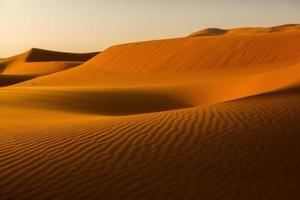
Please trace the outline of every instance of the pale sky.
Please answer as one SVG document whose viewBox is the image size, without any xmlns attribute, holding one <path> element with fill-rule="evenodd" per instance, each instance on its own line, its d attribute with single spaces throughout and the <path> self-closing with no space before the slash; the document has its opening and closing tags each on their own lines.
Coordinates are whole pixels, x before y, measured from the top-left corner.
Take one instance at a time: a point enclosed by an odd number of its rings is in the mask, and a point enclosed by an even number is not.
<svg viewBox="0 0 300 200">
<path fill-rule="evenodd" d="M 5 57 L 23 52 L 33 47 L 62 51 L 81 52 L 99 51 L 116 44 L 138 41 L 185 36 L 186 35 L 204 28 L 211 27 L 227 28 L 245 26 L 270 26 L 294 23 L 300 23 L 300 0 L 180 0 L 0 0 L 0 57 Z"/>
</svg>

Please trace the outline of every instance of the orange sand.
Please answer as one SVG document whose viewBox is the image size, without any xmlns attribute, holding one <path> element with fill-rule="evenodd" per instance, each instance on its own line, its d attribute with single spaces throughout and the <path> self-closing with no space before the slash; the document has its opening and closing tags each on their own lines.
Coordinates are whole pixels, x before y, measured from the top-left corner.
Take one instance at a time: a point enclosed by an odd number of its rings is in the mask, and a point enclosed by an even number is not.
<svg viewBox="0 0 300 200">
<path fill-rule="evenodd" d="M 106 200 L 133 199 L 273 199 L 298 199 L 300 195 L 299 188 L 300 172 L 299 168 L 300 136 L 300 30 L 298 25 L 287 25 L 269 28 L 244 28 L 229 30 L 207 29 L 183 38 L 127 44 L 112 47 L 84 63 L 71 69 L 48 63 L 54 60 L 65 63 L 79 61 L 77 56 L 59 56 L 43 52 L 44 57 L 37 52 L 23 57 L 18 65 L 8 59 L 0 59 L 1 83 L 26 75 L 37 76 L 50 72 L 57 72 L 0 89 L 0 199 L 102 199 Z M 34 67 L 27 66 L 28 59 Z"/>
<path fill-rule="evenodd" d="M 58 52 L 39 49 L 32 49 L 22 54 L 5 59 L 0 59 L 0 80 L 6 80 L 4 85 L 8 85 L 30 79 L 34 77 L 46 75 L 57 72 L 72 68 L 81 64 L 99 53 L 93 53 L 81 54 Z M 3 86 L 3 81 L 1 81 L 0 85 Z"/>
</svg>

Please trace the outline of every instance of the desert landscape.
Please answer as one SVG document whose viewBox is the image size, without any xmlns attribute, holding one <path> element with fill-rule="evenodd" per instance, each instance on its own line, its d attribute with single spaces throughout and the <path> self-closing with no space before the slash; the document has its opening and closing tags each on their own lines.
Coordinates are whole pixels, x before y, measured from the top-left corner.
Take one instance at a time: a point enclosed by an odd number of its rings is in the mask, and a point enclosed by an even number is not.
<svg viewBox="0 0 300 200">
<path fill-rule="evenodd" d="M 20 55 L 0 59 L 0 199 L 26 200 L 39 199 L 97 199 L 112 200 L 127 199 L 134 200 L 151 199 L 155 200 L 180 199 L 300 199 L 300 25 L 291 24 L 267 28 L 242 28 L 226 29 L 210 28 L 177 38 L 130 43 L 113 46 L 101 52 L 87 53 L 64 53 L 34 48 Z"/>
</svg>

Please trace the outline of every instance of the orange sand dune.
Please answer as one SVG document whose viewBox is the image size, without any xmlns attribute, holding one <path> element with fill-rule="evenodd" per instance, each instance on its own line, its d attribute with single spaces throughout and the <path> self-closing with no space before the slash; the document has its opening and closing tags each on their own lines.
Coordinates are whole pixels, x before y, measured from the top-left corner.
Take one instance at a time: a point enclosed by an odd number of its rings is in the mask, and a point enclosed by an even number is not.
<svg viewBox="0 0 300 200">
<path fill-rule="evenodd" d="M 110 77 L 124 73 L 154 73 L 154 77 L 163 72 L 163 76 L 172 77 L 173 73 L 192 72 L 206 73 L 210 71 L 232 72 L 231 75 L 248 75 L 251 73 L 259 73 L 280 68 L 298 63 L 300 63 L 300 31 L 295 30 L 293 31 L 286 31 L 267 34 L 257 34 L 226 36 L 208 37 L 194 37 L 134 43 L 116 46 L 108 49 L 79 67 L 60 73 L 45 77 L 39 78 L 25 85 L 33 83 L 36 85 L 65 85 L 84 84 L 87 82 L 94 84 L 101 83 L 100 73 L 110 76 Z M 126 74 L 128 80 L 137 79 L 135 75 Z M 66 79 L 70 81 L 63 81 Z"/>
<path fill-rule="evenodd" d="M 108 49 L 79 67 L 22 83 L 15 86 L 74 86 L 129 87 L 169 87 L 171 92 L 175 88 L 185 91 L 190 95 L 185 95 L 193 105 L 203 105 L 245 97 L 300 84 L 300 31 L 292 26 L 280 26 L 286 31 L 279 31 L 266 34 L 257 34 L 210 37 L 196 37 L 135 43 L 116 46 Z"/>
<path fill-rule="evenodd" d="M 300 31 L 300 25 L 298 24 L 289 24 L 291 25 L 274 26 L 276 27 L 264 28 L 260 27 L 254 28 L 251 27 L 247 28 L 238 28 L 228 29 L 210 28 L 206 29 L 190 34 L 189 37 L 208 36 L 227 35 L 234 35 L 253 34 L 262 34 L 280 32 L 299 31 Z"/>
<path fill-rule="evenodd" d="M 112 47 L 77 67 L 71 69 L 56 64 L 82 62 L 84 57 L 38 50 L 9 59 L 0 60 L 0 82 L 3 86 L 9 83 L 23 82 L 0 89 L 0 199 L 8 200 L 29 199 L 66 199 L 139 200 L 242 199 L 299 199 L 300 161 L 300 34 L 299 25 L 285 25 L 271 28 L 242 28 L 229 30 L 215 29 L 207 29 L 194 34 L 190 37 L 125 44 Z M 41 74 L 45 75 L 26 81 L 22 78 L 28 75 L 32 77 Z M 47 75 L 53 68 L 56 73 Z M 9 74 L 10 70 L 16 74 Z"/>
<path fill-rule="evenodd" d="M 77 66 L 88 60 L 98 53 L 77 54 L 73 53 L 69 53 L 57 52 L 39 49 L 32 49 L 19 55 L 9 58 L 2 62 L 2 66 L 5 66 L 3 70 L 2 69 L 2 74 L 12 74 L 17 75 L 15 74 L 24 75 L 43 75 L 48 74 L 67 69 Z"/>
<path fill-rule="evenodd" d="M 300 176 L 299 141 L 300 97 L 298 88 L 290 89 L 224 103 L 186 109 L 130 116 L 108 117 L 76 110 L 73 112 L 33 109 L 29 107 L 22 109 L 16 108 L 17 102 L 12 102 L 0 107 L 1 115 L 0 175 L 1 199 L 150 199 L 288 199 L 296 199 L 299 195 L 298 185 Z M 0 100 L 16 99 L 12 91 L 1 90 Z M 23 93 L 26 97 L 26 89 Z"/>
<path fill-rule="evenodd" d="M 5 80 L 6 85 L 12 84 L 26 80 L 30 77 L 35 77 L 57 72 L 72 68 L 79 65 L 88 60 L 97 54 L 97 53 L 78 54 L 72 53 L 57 52 L 39 49 L 31 49 L 31 50 L 22 54 L 5 59 L 0 60 L 0 79 L 13 80 L 10 82 Z M 10 78 L 14 76 L 16 78 Z"/>
<path fill-rule="evenodd" d="M 282 68 L 262 73 L 245 76 L 234 77 L 230 74 L 223 77 L 215 76 L 208 76 L 204 78 L 201 74 L 184 74 L 180 77 L 178 75 L 165 80 L 163 74 L 159 76 L 155 76 L 147 74 L 126 73 L 122 75 L 106 74 L 92 75 L 90 80 L 82 83 L 80 77 L 65 76 L 64 80 L 68 80 L 69 83 L 63 82 L 55 77 L 60 78 L 60 76 L 53 76 L 38 78 L 31 81 L 22 83 L 17 85 L 16 89 L 21 86 L 32 86 L 43 85 L 41 81 L 46 80 L 44 81 L 52 80 L 56 87 L 66 85 L 73 84 L 71 89 L 75 86 L 82 88 L 89 88 L 93 89 L 121 91 L 122 94 L 130 96 L 135 96 L 126 93 L 132 89 L 138 89 L 141 91 L 147 92 L 151 91 L 153 92 L 162 90 L 162 93 L 175 97 L 181 101 L 196 106 L 215 103 L 225 101 L 241 98 L 254 95 L 289 87 L 300 85 L 300 63 Z M 99 77 L 97 82 L 95 82 L 96 79 L 92 79 L 92 77 Z M 127 105 L 128 102 L 122 102 Z M 88 74 L 80 74 L 84 76 Z M 61 75 L 64 75 L 64 71 Z"/>
<path fill-rule="evenodd" d="M 24 53 L 16 56 L 1 60 L 0 65 L 2 69 L 2 74 L 37 75 L 43 75 L 55 72 L 74 67 L 88 60 L 98 54 L 96 53 L 79 54 L 73 53 L 68 53 L 51 51 L 39 49 L 32 49 Z"/>
<path fill-rule="evenodd" d="M 11 63 L 12 59 L 0 59 L 0 73 L 2 73 L 7 67 L 10 63 Z"/>
</svg>

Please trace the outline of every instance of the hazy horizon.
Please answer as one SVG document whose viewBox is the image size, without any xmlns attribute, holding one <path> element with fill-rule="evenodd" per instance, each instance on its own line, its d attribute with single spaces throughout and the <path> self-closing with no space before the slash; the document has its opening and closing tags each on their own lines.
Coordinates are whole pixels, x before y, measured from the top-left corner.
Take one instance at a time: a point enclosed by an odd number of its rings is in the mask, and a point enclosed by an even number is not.
<svg viewBox="0 0 300 200">
<path fill-rule="evenodd" d="M 271 26 L 294 23 L 300 23 L 300 1 L 294 0 L 289 0 L 283 1 L 279 0 L 267 1 L 260 1 L 256 0 L 249 2 L 243 2 L 236 0 L 225 0 L 221 1 L 215 0 L 204 0 L 202 1 L 190 0 L 183 1 L 175 0 L 168 2 L 164 2 L 156 0 L 149 1 L 139 0 L 129 0 L 125 2 L 114 0 L 87 0 L 83 1 L 59 0 L 28 0 L 24 1 L 20 0 L 0 0 L 0 21 L 3 29 L 0 33 L 1 42 L 0 49 L 0 57 L 8 57 L 25 51 L 33 47 L 59 51 L 78 52 L 88 52 L 99 51 L 116 44 L 137 41 L 184 36 L 188 34 L 207 27 L 217 27 L 221 28 L 259 26 Z"/>
</svg>

